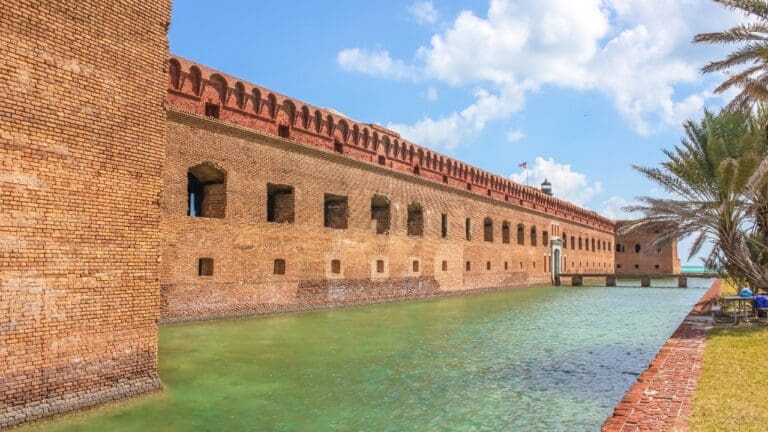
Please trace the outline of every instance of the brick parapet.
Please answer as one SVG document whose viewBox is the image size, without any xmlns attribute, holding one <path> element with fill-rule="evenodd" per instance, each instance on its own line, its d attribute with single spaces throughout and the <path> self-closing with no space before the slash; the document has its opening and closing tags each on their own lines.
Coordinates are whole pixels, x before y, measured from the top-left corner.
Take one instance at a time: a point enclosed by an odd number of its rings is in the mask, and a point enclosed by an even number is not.
<svg viewBox="0 0 768 432">
<path fill-rule="evenodd" d="M 347 157 L 385 166 L 410 174 L 530 209 L 550 216 L 563 217 L 605 232 L 615 233 L 615 222 L 596 213 L 548 195 L 534 188 L 521 185 L 501 176 L 493 174 L 412 143 L 404 139 L 397 133 L 377 125 L 359 123 L 331 110 L 315 107 L 179 57 L 175 57 L 168 60 L 168 106 L 176 110 L 205 115 L 207 103 L 217 107 L 220 120 L 273 135 L 280 135 L 282 126 L 291 139 L 300 143 L 342 153 Z"/>
</svg>

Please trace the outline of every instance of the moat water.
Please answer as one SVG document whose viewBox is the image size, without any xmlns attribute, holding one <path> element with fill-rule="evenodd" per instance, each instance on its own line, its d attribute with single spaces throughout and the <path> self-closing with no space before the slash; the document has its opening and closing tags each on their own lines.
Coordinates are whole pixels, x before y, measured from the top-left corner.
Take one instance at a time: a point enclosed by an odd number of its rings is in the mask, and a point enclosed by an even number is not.
<svg viewBox="0 0 768 432">
<path fill-rule="evenodd" d="M 449 298 L 235 320 L 160 327 L 160 375 L 166 387 L 164 392 L 34 426 L 34 430 L 53 431 L 393 431 L 596 431 L 711 282 L 691 279 L 689 289 L 664 288 L 542 287 Z"/>
</svg>

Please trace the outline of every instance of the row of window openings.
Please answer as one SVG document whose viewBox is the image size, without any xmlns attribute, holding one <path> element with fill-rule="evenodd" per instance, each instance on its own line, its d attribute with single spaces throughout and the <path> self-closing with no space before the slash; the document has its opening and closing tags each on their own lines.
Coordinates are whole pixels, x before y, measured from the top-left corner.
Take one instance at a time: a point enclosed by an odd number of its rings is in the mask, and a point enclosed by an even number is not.
<svg viewBox="0 0 768 432">
<path fill-rule="evenodd" d="M 198 276 L 214 276 L 214 260 L 210 258 L 199 258 L 198 263 Z M 274 259 L 273 272 L 276 275 L 286 275 L 286 261 L 283 259 Z M 331 260 L 331 274 L 341 274 L 341 260 Z M 376 269 L 377 273 L 385 273 L 385 264 L 384 260 L 376 260 Z M 412 270 L 415 274 L 420 271 L 420 261 L 414 260 L 412 263 Z M 448 271 L 448 261 L 444 260 L 441 263 L 441 271 Z M 471 271 L 471 261 L 466 261 L 465 266 L 466 271 Z M 492 267 L 491 261 L 486 261 L 486 269 L 491 271 Z M 509 264 L 506 260 L 504 263 L 504 270 L 509 270 Z M 544 265 L 546 269 L 548 258 L 544 258 Z M 524 264 L 522 261 L 519 263 L 520 269 L 523 269 Z M 536 268 L 536 263 L 534 260 L 531 267 Z"/>
<path fill-rule="evenodd" d="M 626 248 L 624 245 L 620 244 L 617 243 L 615 249 L 617 253 L 624 253 L 626 252 Z M 639 244 L 635 244 L 634 249 L 635 253 L 640 253 L 641 251 L 641 245 Z M 657 248 L 657 253 L 661 253 L 661 248 Z"/>
<path fill-rule="evenodd" d="M 207 163 L 192 168 L 188 173 L 188 215 L 194 217 L 224 218 L 226 204 L 225 175 L 218 169 Z M 294 187 L 287 185 L 267 184 L 267 221 L 278 223 L 295 223 L 295 200 Z M 349 214 L 348 197 L 339 195 L 324 194 L 324 227 L 345 230 L 348 226 Z M 390 229 L 391 221 L 390 202 L 385 196 L 375 195 L 371 201 L 371 219 L 375 221 L 377 234 L 387 234 Z M 408 235 L 423 236 L 424 232 L 423 211 L 419 203 L 411 203 L 407 210 L 407 227 Z M 493 220 L 489 217 L 484 219 L 483 239 L 487 242 L 494 242 L 494 231 Z M 502 225 L 502 243 L 509 244 L 511 240 L 511 224 L 505 221 Z M 591 250 L 610 250 L 610 243 L 592 238 Z M 442 213 L 440 234 L 445 239 L 448 235 L 448 214 Z M 525 225 L 517 224 L 517 244 L 525 245 Z M 465 240 L 472 240 L 472 221 L 468 217 L 465 221 Z M 538 236 L 536 227 L 530 227 L 530 246 L 538 246 Z M 549 246 L 549 233 L 543 230 L 541 238 L 543 247 Z M 563 248 L 568 249 L 568 236 L 563 233 Z M 578 249 L 582 250 L 584 246 L 583 239 L 578 237 Z M 571 245 L 576 245 L 576 238 L 571 236 Z M 586 247 L 588 251 L 590 245 L 587 240 Z"/>
<path fill-rule="evenodd" d="M 653 267 L 657 270 L 659 270 L 661 265 L 657 264 Z M 620 264 L 616 264 L 617 269 L 621 269 L 622 267 L 622 265 Z M 635 264 L 634 267 L 634 269 L 638 269 L 640 268 L 639 264 Z"/>
</svg>

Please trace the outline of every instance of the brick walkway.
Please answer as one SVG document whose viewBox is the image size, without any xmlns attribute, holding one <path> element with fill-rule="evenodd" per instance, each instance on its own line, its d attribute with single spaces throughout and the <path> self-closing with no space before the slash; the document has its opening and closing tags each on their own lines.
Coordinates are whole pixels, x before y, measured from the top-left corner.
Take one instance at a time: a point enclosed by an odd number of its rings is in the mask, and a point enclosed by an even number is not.
<svg viewBox="0 0 768 432">
<path fill-rule="evenodd" d="M 709 324 L 695 315 L 708 312 L 713 301 L 719 294 L 722 281 L 717 279 L 702 297 L 671 337 L 662 347 L 656 357 L 639 377 L 637 381 L 615 408 L 614 414 L 605 421 L 601 430 L 605 432 L 659 431 L 680 431 L 687 430 L 687 419 L 691 411 L 692 400 L 698 380 L 701 374 L 701 366 Z"/>
</svg>

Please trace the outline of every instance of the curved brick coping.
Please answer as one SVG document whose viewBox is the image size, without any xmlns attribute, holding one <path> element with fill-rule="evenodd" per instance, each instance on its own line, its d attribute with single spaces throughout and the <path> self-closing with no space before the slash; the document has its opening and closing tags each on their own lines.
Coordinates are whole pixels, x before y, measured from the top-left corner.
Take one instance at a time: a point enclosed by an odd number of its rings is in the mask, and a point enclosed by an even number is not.
<svg viewBox="0 0 768 432">
<path fill-rule="evenodd" d="M 305 312 L 380 304 L 393 303 L 454 297 L 527 288 L 532 288 L 551 285 L 545 282 L 535 282 L 526 284 L 508 285 L 497 287 L 489 287 L 452 291 L 443 291 L 432 293 L 407 296 L 394 296 L 371 299 L 308 305 L 263 305 L 263 309 L 253 309 L 236 312 L 213 313 L 203 317 L 175 317 L 161 318 L 158 324 L 173 324 L 197 322 L 225 319 L 241 319 L 290 313 Z"/>
<path fill-rule="evenodd" d="M 97 390 L 82 392 L 51 398 L 36 402 L 17 410 L 6 412 L 0 412 L 0 429 L 7 427 L 17 426 L 25 423 L 43 420 L 49 420 L 53 417 L 99 406 L 103 404 L 149 393 L 162 389 L 162 384 L 158 377 L 143 377 L 131 380 L 122 380 L 109 387 Z"/>
<path fill-rule="evenodd" d="M 687 419 L 691 411 L 693 397 L 697 383 L 701 375 L 701 364 L 705 347 L 707 333 L 710 327 L 709 322 L 695 316 L 708 313 L 714 300 L 719 296 L 722 280 L 717 278 L 670 338 L 662 347 L 657 355 L 615 408 L 613 415 L 604 422 L 601 431 L 608 432 L 652 431 L 680 431 L 688 429 Z"/>
</svg>

